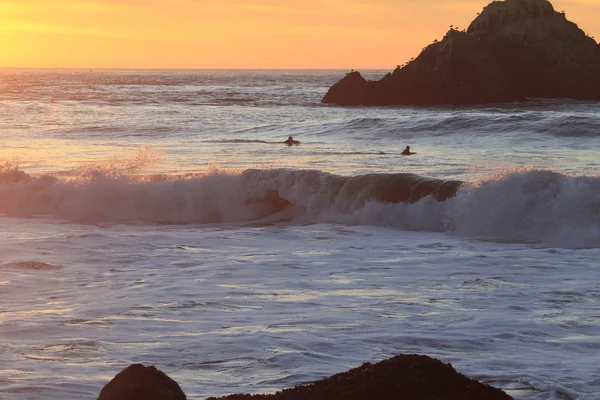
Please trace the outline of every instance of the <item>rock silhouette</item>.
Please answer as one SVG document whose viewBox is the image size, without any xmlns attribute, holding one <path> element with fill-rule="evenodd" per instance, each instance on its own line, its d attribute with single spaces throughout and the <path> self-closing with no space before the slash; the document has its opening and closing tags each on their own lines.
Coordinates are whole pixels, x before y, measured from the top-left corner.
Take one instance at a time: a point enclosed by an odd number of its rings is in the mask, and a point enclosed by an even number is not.
<svg viewBox="0 0 600 400">
<path fill-rule="evenodd" d="M 101 391 L 97 400 L 186 400 L 186 396 L 177 383 L 161 371 L 158 370 L 153 366 L 146 367 L 141 364 L 132 364 L 115 376 Z"/>
<path fill-rule="evenodd" d="M 378 81 L 367 81 L 357 72 L 351 72 L 331 87 L 323 99 L 324 103 L 343 105 L 410 105 L 479 104 L 499 102 L 522 101 L 532 98 L 563 98 L 600 101 L 600 45 L 565 17 L 564 13 L 556 11 L 548 0 L 507 0 L 491 2 L 472 22 L 466 31 L 459 31 L 451 28 L 440 42 L 436 41 L 424 49 L 418 57 L 407 64 L 398 68 Z"/>
<path fill-rule="evenodd" d="M 423 355 L 400 355 L 374 364 L 367 363 L 343 373 L 337 374 L 310 384 L 302 385 L 273 394 L 234 394 L 219 398 L 212 397 L 206 400 L 387 400 L 422 400 L 431 399 L 460 400 L 511 400 L 509 396 L 501 390 L 471 379 L 455 371 L 451 365 Z M 185 395 L 176 382 L 154 367 L 145 367 L 140 364 L 133 364 L 121 372 L 102 389 L 98 400 L 186 400 Z"/>
<path fill-rule="evenodd" d="M 481 383 L 456 372 L 451 365 L 423 355 L 399 355 L 375 364 L 366 363 L 359 367 L 307 385 L 302 385 L 270 395 L 235 394 L 220 398 L 210 398 L 206 400 L 376 400 L 425 400 L 429 399 L 462 400 L 511 400 L 509 396 L 501 390 Z"/>
</svg>

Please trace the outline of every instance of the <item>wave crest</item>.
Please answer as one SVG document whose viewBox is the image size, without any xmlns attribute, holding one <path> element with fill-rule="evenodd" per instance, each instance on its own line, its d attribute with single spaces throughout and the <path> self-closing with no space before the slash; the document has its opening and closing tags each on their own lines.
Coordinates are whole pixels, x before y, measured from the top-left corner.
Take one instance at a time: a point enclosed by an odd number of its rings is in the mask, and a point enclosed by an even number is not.
<svg viewBox="0 0 600 400">
<path fill-rule="evenodd" d="M 525 240 L 542 241 L 566 247 L 600 247 L 600 176 L 571 176 L 546 170 L 522 169 L 511 171 L 504 171 L 489 179 L 462 188 L 448 211 L 449 219 L 446 228 L 465 235 L 513 240 Z"/>
<path fill-rule="evenodd" d="M 449 231 L 464 236 L 495 240 L 544 242 L 563 247 L 600 247 L 600 176 L 570 176 L 547 170 L 524 169 L 502 172 L 481 181 L 467 182 L 439 180 L 406 173 L 341 176 L 317 170 L 267 169 L 233 173 L 213 169 L 207 174 L 182 177 L 164 176 L 136 180 L 126 175 L 102 175 L 101 179 L 63 180 L 50 176 L 33 177 L 23 172 L 15 179 L 0 179 L 0 213 L 15 217 L 45 214 L 81 223 L 132 223 L 139 224 L 238 223 L 242 222 L 307 224 L 330 223 L 391 226 L 403 229 L 444 232 Z"/>
</svg>

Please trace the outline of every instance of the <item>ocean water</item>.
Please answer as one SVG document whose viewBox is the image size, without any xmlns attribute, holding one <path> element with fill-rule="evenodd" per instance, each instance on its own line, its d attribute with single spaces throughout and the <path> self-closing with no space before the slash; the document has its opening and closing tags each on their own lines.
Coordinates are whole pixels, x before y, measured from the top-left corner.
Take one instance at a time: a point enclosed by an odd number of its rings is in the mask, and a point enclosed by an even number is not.
<svg viewBox="0 0 600 400">
<path fill-rule="evenodd" d="M 401 353 L 423 353 L 450 363 L 460 372 L 506 391 L 516 399 L 600 399 L 600 103 L 535 99 L 523 104 L 499 104 L 476 107 L 431 107 L 345 108 L 319 104 L 328 87 L 342 77 L 345 71 L 226 71 L 0 70 L 0 399 L 93 399 L 115 374 L 133 362 L 155 365 L 177 381 L 191 400 L 237 392 L 264 393 L 314 380 Z M 407 144 L 418 154 L 408 157 L 399 155 Z M 301 144 L 288 147 L 282 143 L 290 135 Z M 378 78 L 386 71 L 367 71 L 367 77 Z"/>
</svg>

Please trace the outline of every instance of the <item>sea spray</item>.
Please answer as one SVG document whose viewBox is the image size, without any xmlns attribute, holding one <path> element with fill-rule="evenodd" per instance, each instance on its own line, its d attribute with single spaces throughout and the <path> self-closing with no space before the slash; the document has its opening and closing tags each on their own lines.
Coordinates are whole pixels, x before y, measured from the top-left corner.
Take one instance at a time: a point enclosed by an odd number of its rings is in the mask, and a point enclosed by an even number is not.
<svg viewBox="0 0 600 400">
<path fill-rule="evenodd" d="M 91 181 L 109 178 L 133 180 L 139 180 L 146 169 L 151 166 L 157 163 L 163 156 L 162 152 L 150 146 L 146 145 L 140 147 L 130 154 L 126 154 L 121 157 L 102 163 L 87 165 L 80 170 L 76 176 L 76 180 Z"/>
<path fill-rule="evenodd" d="M 540 241 L 563 247 L 600 247 L 600 176 L 572 176 L 558 173 L 548 170 L 537 170 L 530 168 L 499 171 L 493 176 L 471 185 L 465 185 L 450 203 L 447 228 L 459 234 L 473 237 L 498 238 L 506 240 L 523 240 Z"/>
</svg>

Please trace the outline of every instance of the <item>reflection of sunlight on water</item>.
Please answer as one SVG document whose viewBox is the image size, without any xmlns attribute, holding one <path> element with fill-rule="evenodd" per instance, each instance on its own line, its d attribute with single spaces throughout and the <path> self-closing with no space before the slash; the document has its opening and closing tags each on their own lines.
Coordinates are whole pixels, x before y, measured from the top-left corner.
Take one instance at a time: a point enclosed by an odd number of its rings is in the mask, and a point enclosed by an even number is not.
<svg viewBox="0 0 600 400">
<path fill-rule="evenodd" d="M 313 282 L 318 283 L 323 283 L 342 284 L 346 285 L 347 284 L 357 283 L 363 281 L 363 279 L 353 279 L 341 277 L 333 277 L 332 275 L 331 279 L 327 280 L 316 280 Z"/>
<path fill-rule="evenodd" d="M 226 327 L 219 330 L 208 332 L 205 334 L 231 335 L 235 335 L 266 332 L 271 333 L 288 333 L 304 331 L 317 331 L 322 329 L 345 330 L 357 328 L 363 326 L 365 322 L 363 321 L 358 321 L 340 322 L 334 323 L 330 321 L 323 321 L 322 323 L 308 322 L 304 322 L 301 320 L 297 323 L 286 323 L 267 325 L 241 325 Z"/>
<path fill-rule="evenodd" d="M 44 309 L 24 311 L 10 311 L 0 312 L 0 321 L 4 319 L 24 318 L 28 318 L 41 315 L 58 314 L 64 314 L 68 313 L 73 312 L 73 308 L 63 308 L 61 309 Z"/>
<path fill-rule="evenodd" d="M 299 292 L 287 294 L 277 293 L 276 297 L 272 300 L 278 301 L 285 302 L 304 302 L 314 300 L 325 295 L 324 293 L 314 292 Z"/>
<path fill-rule="evenodd" d="M 330 255 L 331 253 L 330 251 L 320 250 L 322 251 L 312 250 L 303 250 L 301 251 L 299 250 L 294 252 L 295 255 L 306 257 L 317 256 Z"/>
<path fill-rule="evenodd" d="M 33 373 L 34 372 L 16 369 L 0 369 L 0 374 L 15 375 L 32 375 Z"/>
<path fill-rule="evenodd" d="M 7 140 L 3 143 L 2 156 L 0 160 L 0 170 L 8 166 L 16 166 L 32 174 L 41 174 L 46 173 L 68 177 L 78 176 L 87 171 L 95 169 L 102 171 L 107 176 L 117 175 L 121 176 L 138 174 L 143 171 L 154 172 L 164 172 L 163 153 L 158 148 L 148 145 L 140 145 L 133 144 L 126 150 L 115 148 L 114 142 L 96 141 L 85 141 L 50 139 L 29 138 L 27 141 L 19 140 Z"/>
</svg>

